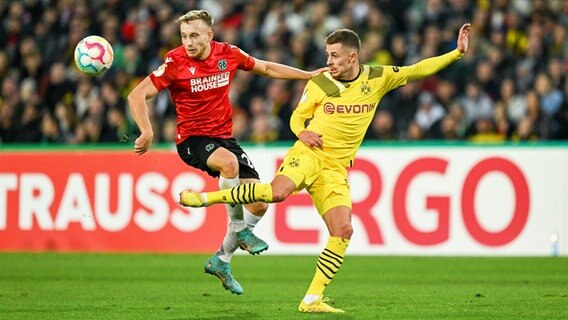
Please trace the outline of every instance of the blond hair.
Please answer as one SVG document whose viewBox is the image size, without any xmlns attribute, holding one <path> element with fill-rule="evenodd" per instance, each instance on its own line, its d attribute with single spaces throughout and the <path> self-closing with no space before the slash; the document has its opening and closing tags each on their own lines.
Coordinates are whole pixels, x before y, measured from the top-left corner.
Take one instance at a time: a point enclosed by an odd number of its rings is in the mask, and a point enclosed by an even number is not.
<svg viewBox="0 0 568 320">
<path fill-rule="evenodd" d="M 199 20 L 203 21 L 206 25 L 212 28 L 214 23 L 214 19 L 207 10 L 191 10 L 177 19 L 176 22 L 182 23 L 186 23 L 190 21 Z"/>
</svg>

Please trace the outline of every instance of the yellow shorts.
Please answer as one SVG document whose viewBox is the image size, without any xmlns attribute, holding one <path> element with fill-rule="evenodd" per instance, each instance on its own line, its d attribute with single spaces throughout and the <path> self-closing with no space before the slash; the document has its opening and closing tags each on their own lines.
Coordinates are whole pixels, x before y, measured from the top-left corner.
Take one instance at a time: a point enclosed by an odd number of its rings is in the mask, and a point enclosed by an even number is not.
<svg viewBox="0 0 568 320">
<path fill-rule="evenodd" d="M 352 207 L 349 186 L 347 180 L 347 170 L 342 166 L 332 161 L 319 158 L 314 153 L 309 150 L 299 150 L 293 147 L 287 153 L 276 175 L 283 175 L 289 178 L 295 183 L 297 192 L 305 188 L 310 195 L 315 206 L 322 217 L 326 212 L 335 207 L 342 206 Z"/>
</svg>

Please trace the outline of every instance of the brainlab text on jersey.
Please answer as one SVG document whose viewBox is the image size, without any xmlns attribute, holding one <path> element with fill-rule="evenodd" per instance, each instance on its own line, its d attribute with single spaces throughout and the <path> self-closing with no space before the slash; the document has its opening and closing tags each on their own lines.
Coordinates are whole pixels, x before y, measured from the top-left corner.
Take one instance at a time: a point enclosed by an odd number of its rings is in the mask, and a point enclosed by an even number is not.
<svg viewBox="0 0 568 320">
<path fill-rule="evenodd" d="M 192 93 L 199 92 L 216 88 L 227 86 L 229 83 L 230 76 L 230 72 L 226 72 L 217 74 L 206 77 L 198 78 L 194 78 L 190 79 L 190 84 Z"/>
</svg>

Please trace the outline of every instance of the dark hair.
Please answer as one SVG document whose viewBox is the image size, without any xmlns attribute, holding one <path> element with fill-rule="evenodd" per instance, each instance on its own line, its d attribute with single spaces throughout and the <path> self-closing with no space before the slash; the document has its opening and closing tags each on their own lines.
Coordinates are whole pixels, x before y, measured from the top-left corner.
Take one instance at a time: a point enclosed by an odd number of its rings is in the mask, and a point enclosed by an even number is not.
<svg viewBox="0 0 568 320">
<path fill-rule="evenodd" d="M 214 19 L 207 10 L 192 10 L 181 16 L 175 21 L 181 23 L 197 20 L 202 20 L 205 24 L 212 28 L 214 23 Z"/>
<path fill-rule="evenodd" d="M 349 29 L 338 29 L 331 33 L 326 39 L 326 44 L 334 44 L 339 43 L 345 46 L 351 47 L 351 48 L 355 49 L 357 53 L 360 51 L 361 46 L 361 42 L 359 37 L 356 32 Z"/>
</svg>

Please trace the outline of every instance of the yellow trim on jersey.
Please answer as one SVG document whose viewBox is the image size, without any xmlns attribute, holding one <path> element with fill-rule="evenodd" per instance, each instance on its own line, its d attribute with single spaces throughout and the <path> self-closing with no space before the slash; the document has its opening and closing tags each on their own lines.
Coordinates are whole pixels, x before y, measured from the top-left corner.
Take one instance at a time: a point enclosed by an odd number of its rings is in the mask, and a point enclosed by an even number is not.
<svg viewBox="0 0 568 320">
<path fill-rule="evenodd" d="M 443 55 L 423 60 L 413 65 L 400 67 L 392 66 L 371 67 L 367 65 L 361 65 L 362 71 L 356 80 L 347 83 L 343 83 L 334 79 L 329 72 L 319 74 L 308 81 L 298 106 L 293 113 L 290 122 L 291 129 L 297 135 L 304 130 L 308 130 L 321 134 L 323 141 L 323 148 L 310 149 L 321 158 L 335 161 L 343 166 L 351 166 L 357 151 L 370 124 L 381 99 L 388 92 L 406 84 L 410 80 L 415 80 L 432 75 L 463 56 L 459 51 L 455 50 Z M 293 148 L 308 149 L 301 141 L 297 141 Z"/>
</svg>

